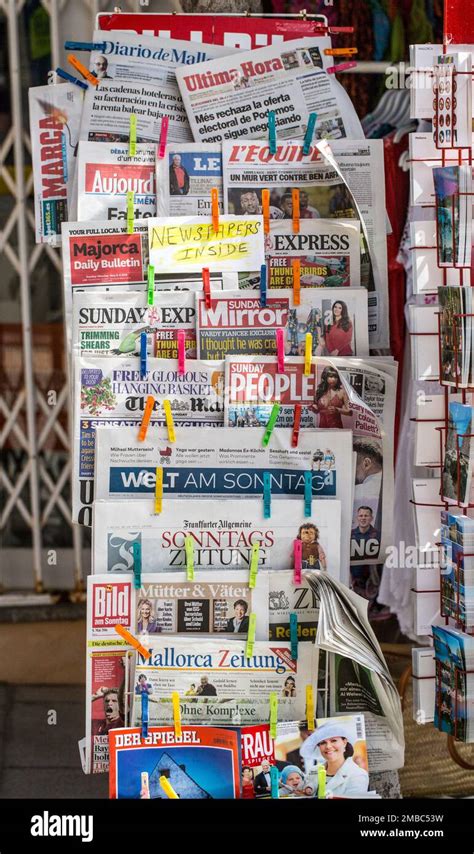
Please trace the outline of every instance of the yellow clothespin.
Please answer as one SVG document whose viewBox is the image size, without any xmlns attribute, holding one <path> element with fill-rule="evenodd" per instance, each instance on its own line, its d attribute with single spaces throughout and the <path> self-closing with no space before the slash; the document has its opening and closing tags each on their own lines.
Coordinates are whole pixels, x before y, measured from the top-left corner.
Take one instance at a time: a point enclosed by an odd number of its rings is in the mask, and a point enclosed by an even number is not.
<svg viewBox="0 0 474 854">
<path fill-rule="evenodd" d="M 249 578 L 249 588 L 252 589 L 256 587 L 257 576 L 259 559 L 259 554 L 260 544 L 257 542 L 252 545 Z"/>
<path fill-rule="evenodd" d="M 308 684 L 306 687 L 306 713 L 307 725 L 308 731 L 314 731 L 315 728 L 314 723 L 315 714 L 313 686 Z"/>
<path fill-rule="evenodd" d="M 253 656 L 253 652 L 255 640 L 256 628 L 256 613 L 251 613 L 249 617 L 249 624 L 247 640 L 245 653 L 245 657 L 248 659 Z"/>
<path fill-rule="evenodd" d="M 163 467 L 156 467 L 155 499 L 154 504 L 154 513 L 158 514 L 162 512 L 163 486 Z"/>
<path fill-rule="evenodd" d="M 180 738 L 182 734 L 180 705 L 179 693 L 175 691 L 171 694 L 172 699 L 173 715 L 175 734 L 175 737 Z"/>
<path fill-rule="evenodd" d="M 168 431 L 168 440 L 172 443 L 176 442 L 176 435 L 175 433 L 173 417 L 171 409 L 171 405 L 169 400 L 163 400 L 163 408 L 165 415 L 166 423 Z"/>
<path fill-rule="evenodd" d="M 160 776 L 159 781 L 161 787 L 167 796 L 171 799 L 177 799 L 179 797 L 173 788 L 168 779 L 164 776 Z"/>
<path fill-rule="evenodd" d="M 130 632 L 120 625 L 116 625 L 115 630 L 125 641 L 137 651 L 145 658 L 149 658 L 149 651 L 142 645 L 138 639 L 133 636 Z"/>
<path fill-rule="evenodd" d="M 318 790 L 318 799 L 325 799 L 326 795 L 326 770 L 323 764 L 319 763 L 317 768 Z"/>
<path fill-rule="evenodd" d="M 137 117 L 135 113 L 130 114 L 129 139 L 129 156 L 133 157 L 136 156 L 137 122 Z"/>
<path fill-rule="evenodd" d="M 134 195 L 133 191 L 127 191 L 127 234 L 134 234 Z"/>
<path fill-rule="evenodd" d="M 305 346 L 304 369 L 304 376 L 311 376 L 312 347 L 312 333 L 307 333 L 305 337 Z"/>
<path fill-rule="evenodd" d="M 186 567 L 186 577 L 188 581 L 194 581 L 194 539 L 189 535 L 185 535 L 185 545 Z"/>
<path fill-rule="evenodd" d="M 269 697 L 270 703 L 270 737 L 274 740 L 277 736 L 278 709 L 278 700 L 276 692 L 271 692 Z"/>
</svg>

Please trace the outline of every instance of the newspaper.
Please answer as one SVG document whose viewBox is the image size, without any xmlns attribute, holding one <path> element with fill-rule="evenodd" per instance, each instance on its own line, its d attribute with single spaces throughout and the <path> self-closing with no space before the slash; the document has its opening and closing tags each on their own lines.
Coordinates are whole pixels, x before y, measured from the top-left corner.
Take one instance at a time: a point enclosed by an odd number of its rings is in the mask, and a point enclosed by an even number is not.
<svg viewBox="0 0 474 854">
<path fill-rule="evenodd" d="M 221 146 L 201 143 L 182 143 L 167 146 L 165 157 L 156 159 L 157 193 L 157 216 L 209 216 L 211 212 L 211 189 L 216 188 L 218 192 L 219 212 L 224 214 L 223 193 L 222 162 Z"/>
<path fill-rule="evenodd" d="M 155 159 L 155 147 L 148 145 L 136 145 L 136 155 L 130 157 L 128 144 L 80 141 L 78 149 L 78 220 L 127 221 L 127 192 L 134 192 L 134 219 L 156 216 Z"/>
<path fill-rule="evenodd" d="M 88 641 L 86 664 L 86 738 L 85 773 L 106 773 L 109 768 L 109 731 L 127 725 L 129 707 L 128 700 L 129 662 L 126 643 L 116 633 L 116 638 Z"/>
<path fill-rule="evenodd" d="M 75 167 L 75 156 L 83 103 L 83 93 L 78 86 L 68 83 L 62 83 L 29 88 L 29 114 L 32 162 L 33 166 L 35 218 L 35 236 L 36 244 L 46 242 L 53 246 L 60 246 L 62 224 L 69 219 L 71 189 Z"/>
<path fill-rule="evenodd" d="M 304 569 L 321 568 L 340 578 L 340 526 L 341 506 L 339 501 L 312 500 L 311 516 L 305 516 L 303 504 L 284 499 L 275 502 L 270 519 L 265 519 L 262 501 L 255 498 L 243 502 L 229 499 L 216 505 L 212 500 L 165 502 L 160 514 L 154 514 L 153 502 L 149 500 L 134 501 L 130 504 L 96 501 L 94 508 L 94 536 L 92 569 L 94 573 L 123 573 L 133 569 L 133 543 L 139 543 L 142 572 L 155 573 L 169 569 L 180 570 L 186 568 L 185 537 L 190 536 L 193 543 L 195 570 L 217 570 L 222 579 L 227 578 L 229 571 L 239 569 L 249 571 L 254 543 L 259 543 L 257 576 L 268 570 L 286 570 L 294 564 L 294 540 L 302 540 L 302 565 Z"/>
<path fill-rule="evenodd" d="M 195 141 L 214 142 L 246 136 L 259 139 L 268 134 L 268 110 L 276 113 L 277 136 L 282 137 L 304 135 L 309 114 L 316 111 L 318 119 L 315 131 L 316 138 L 334 138 L 347 137 L 363 139 L 363 131 L 350 99 L 340 84 L 322 69 L 329 65 L 318 38 L 296 39 L 287 45 L 280 44 L 202 63 L 196 68 L 177 67 L 176 76 Z"/>
<path fill-rule="evenodd" d="M 175 445 L 168 442 L 166 431 L 159 428 L 149 429 L 145 441 L 138 442 L 137 431 L 122 427 L 120 431 L 101 428 L 96 430 L 98 451 L 95 480 L 96 499 L 129 501 L 154 495 L 157 460 L 163 462 L 164 503 L 175 498 L 250 498 L 257 497 L 262 501 L 264 472 L 270 473 L 272 507 L 284 496 L 303 502 L 304 488 L 304 472 L 312 471 L 313 499 L 337 499 L 341 501 L 341 530 L 349 531 L 351 526 L 353 469 L 352 434 L 350 430 L 301 430 L 297 447 L 292 447 L 291 430 L 274 429 L 269 447 L 262 446 L 263 429 L 249 427 L 245 432 L 227 429 L 190 431 L 177 429 Z M 349 539 L 340 538 L 342 575 L 349 563 Z"/>
<path fill-rule="evenodd" d="M 312 644 L 299 645 L 297 661 L 291 658 L 291 644 L 283 642 L 254 642 L 251 656 L 247 657 L 245 641 L 202 639 L 191 645 L 188 639 L 159 640 L 149 635 L 146 645 L 149 655 L 147 659 L 137 652 L 133 690 L 138 689 L 140 676 L 144 675 L 151 689 L 148 695 L 150 724 L 168 723 L 171 711 L 171 694 L 176 691 L 180 697 L 181 718 L 183 722 L 242 724 L 269 720 L 269 694 L 276 691 L 278 698 L 278 716 L 280 720 L 292 720 L 306 717 L 306 685 L 312 685 L 316 697 L 315 675 L 317 671 L 318 649 Z M 136 725 L 141 723 L 142 692 L 137 690 L 133 698 L 132 722 Z"/>
<path fill-rule="evenodd" d="M 304 355 L 307 333 L 312 334 L 312 355 L 348 355 L 369 356 L 367 317 L 367 292 L 362 288 L 338 289 L 308 288 L 301 293 L 299 306 L 292 306 L 291 294 L 287 289 L 273 290 L 262 308 L 260 296 L 251 291 L 228 291 L 212 295 L 208 308 L 202 294 L 196 293 L 196 317 L 198 354 L 201 359 L 223 358 L 227 355 L 271 355 L 277 352 L 276 330 L 282 329 L 284 333 L 284 355 Z"/>
<path fill-rule="evenodd" d="M 290 614 L 295 613 L 297 617 L 298 642 L 314 642 L 316 635 L 317 626 L 319 615 L 319 600 L 313 589 L 309 585 L 306 577 L 309 571 L 318 568 L 318 555 L 315 561 L 315 542 L 309 542 L 312 533 L 311 524 L 299 534 L 299 538 L 303 540 L 303 568 L 307 571 L 302 575 L 301 582 L 295 583 L 293 571 L 269 572 L 269 639 L 273 641 L 290 641 Z"/>
<path fill-rule="evenodd" d="M 163 291 L 152 306 L 148 306 L 144 291 L 83 293 L 79 290 L 73 296 L 73 321 L 72 344 L 75 353 L 85 355 L 105 355 L 129 357 L 140 354 L 140 339 L 143 332 L 147 334 L 148 353 L 159 358 L 178 358 L 177 337 L 179 329 L 185 333 L 185 358 L 196 359 L 196 314 L 194 294 L 188 291 Z"/>
<path fill-rule="evenodd" d="M 393 493 L 393 430 L 384 430 L 381 421 L 352 387 L 344 373 L 339 367 L 344 368 L 344 358 L 334 359 L 313 358 L 310 376 L 304 374 L 304 359 L 297 357 L 286 357 L 285 362 L 285 374 L 278 373 L 277 359 L 267 356 L 227 356 L 226 364 L 225 425 L 234 428 L 267 424 L 275 402 L 280 404 L 277 425 L 288 428 L 293 425 L 295 403 L 302 406 L 300 428 L 319 427 L 332 429 L 353 428 L 353 449 L 357 459 L 354 475 L 353 511 L 350 528 L 342 528 L 343 532 L 350 531 L 352 563 L 373 563 L 378 561 L 392 541 L 392 528 L 391 497 Z M 361 361 L 359 378 L 375 385 L 373 397 L 391 392 L 394 399 L 396 386 L 387 374 L 371 370 L 370 363 Z M 320 465 L 327 466 L 330 454 L 320 444 Z"/>
<path fill-rule="evenodd" d="M 177 360 L 149 358 L 145 378 L 141 378 L 139 358 L 104 358 L 91 356 L 74 358 L 74 377 L 73 400 L 74 407 L 73 520 L 83 525 L 91 525 L 94 488 L 95 429 L 108 424 L 115 428 L 115 435 L 122 432 L 123 428 L 133 426 L 136 438 L 142 420 L 148 395 L 155 397 L 154 410 L 150 424 L 164 424 L 163 400 L 169 399 L 174 421 L 182 426 L 221 426 L 223 421 L 223 362 L 206 363 L 198 360 L 188 362 L 184 376 L 179 375 Z M 155 469 L 161 460 L 156 456 Z"/>
</svg>

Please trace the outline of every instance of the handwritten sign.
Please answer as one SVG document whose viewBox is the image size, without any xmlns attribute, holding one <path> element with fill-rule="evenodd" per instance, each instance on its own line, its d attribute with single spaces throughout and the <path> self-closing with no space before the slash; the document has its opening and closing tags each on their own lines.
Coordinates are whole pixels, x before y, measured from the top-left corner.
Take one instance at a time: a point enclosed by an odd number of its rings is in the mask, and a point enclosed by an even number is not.
<svg viewBox="0 0 474 854">
<path fill-rule="evenodd" d="M 174 217 L 171 225 L 169 219 L 148 219 L 150 259 L 150 263 L 161 272 L 199 272 L 204 266 L 214 271 L 247 271 L 258 270 L 264 261 L 263 217 L 259 216 L 245 218 L 232 216 L 220 216 L 217 232 L 214 228 L 211 219 L 200 217 Z"/>
</svg>

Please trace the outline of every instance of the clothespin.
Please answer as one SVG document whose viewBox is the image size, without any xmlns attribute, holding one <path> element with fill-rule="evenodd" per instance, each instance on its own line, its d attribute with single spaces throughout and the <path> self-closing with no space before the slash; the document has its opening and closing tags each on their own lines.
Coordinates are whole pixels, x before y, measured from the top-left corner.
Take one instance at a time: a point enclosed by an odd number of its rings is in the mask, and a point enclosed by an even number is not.
<svg viewBox="0 0 474 854">
<path fill-rule="evenodd" d="M 301 302 L 301 266 L 300 259 L 292 259 L 293 277 L 293 306 L 299 306 Z"/>
<path fill-rule="evenodd" d="M 276 337 L 277 359 L 277 372 L 281 374 L 285 373 L 284 346 L 284 330 L 280 328 L 276 330 Z"/>
<path fill-rule="evenodd" d="M 154 513 L 158 514 L 162 512 L 163 488 L 163 468 L 159 466 L 160 467 L 156 467 L 155 490 L 154 509 Z"/>
<path fill-rule="evenodd" d="M 136 148 L 137 126 L 137 117 L 135 113 L 130 114 L 129 135 L 129 156 L 133 157 L 136 156 Z"/>
<path fill-rule="evenodd" d="M 270 440 L 271 435 L 279 415 L 280 407 L 280 403 L 274 403 L 272 409 L 269 419 L 266 426 L 265 432 L 263 437 L 262 444 L 265 448 L 267 446 Z"/>
<path fill-rule="evenodd" d="M 175 737 L 180 738 L 182 734 L 180 705 L 179 694 L 176 690 L 171 696 L 172 700 L 173 716 L 175 733 Z"/>
<path fill-rule="evenodd" d="M 293 230 L 294 233 L 298 234 L 300 230 L 300 196 L 299 189 L 293 187 L 292 192 L 292 208 Z"/>
<path fill-rule="evenodd" d="M 149 699 L 147 691 L 141 691 L 141 720 L 142 718 L 141 736 L 142 740 L 148 737 L 149 708 Z"/>
<path fill-rule="evenodd" d="M 246 644 L 245 657 L 248 659 L 253 656 L 253 652 L 255 640 L 256 628 L 256 614 L 252 612 L 249 616 L 249 624 L 247 640 Z"/>
<path fill-rule="evenodd" d="M 149 776 L 148 772 L 141 772 L 141 791 L 145 793 L 141 795 L 141 799 L 150 799 L 149 782 Z"/>
<path fill-rule="evenodd" d="M 314 731 L 314 721 L 315 713 L 314 698 L 314 694 L 312 685 L 306 685 L 306 713 L 307 727 L 309 731 Z"/>
<path fill-rule="evenodd" d="M 279 774 L 277 766 L 273 765 L 270 767 L 271 789 L 271 799 L 279 799 Z"/>
<path fill-rule="evenodd" d="M 67 57 L 68 62 L 80 73 L 83 78 L 87 80 L 90 84 L 96 87 L 99 85 L 99 79 L 94 76 L 73 54 L 69 54 Z"/>
<path fill-rule="evenodd" d="M 186 567 L 186 577 L 188 581 L 194 581 L 194 539 L 189 535 L 185 535 L 185 545 Z"/>
<path fill-rule="evenodd" d="M 147 295 L 147 306 L 154 306 L 154 289 L 155 273 L 153 264 L 148 266 L 147 275 L 148 284 Z"/>
<path fill-rule="evenodd" d="M 88 85 L 82 81 L 65 71 L 58 66 L 56 69 L 56 74 L 61 78 L 78 86 L 84 90 L 88 90 Z"/>
<path fill-rule="evenodd" d="M 143 331 L 140 335 L 140 375 L 141 379 L 145 378 L 148 371 L 147 345 L 147 333 Z"/>
<path fill-rule="evenodd" d="M 266 264 L 262 264 L 260 272 L 260 307 L 266 307 L 267 303 L 267 271 Z"/>
<path fill-rule="evenodd" d="M 270 472 L 263 472 L 264 508 L 264 518 L 266 519 L 271 518 L 271 479 Z"/>
<path fill-rule="evenodd" d="M 262 189 L 262 209 L 264 230 L 264 234 L 270 234 L 270 191 L 267 189 Z"/>
<path fill-rule="evenodd" d="M 277 736 L 278 709 L 278 698 L 276 692 L 271 692 L 269 696 L 270 708 L 270 737 L 274 740 Z"/>
<path fill-rule="evenodd" d="M 219 229 L 219 205 L 218 188 L 211 188 L 211 209 L 213 230 L 217 233 Z"/>
<path fill-rule="evenodd" d="M 357 62 L 351 61 L 346 62 L 338 64 L 327 68 L 326 70 L 328 74 L 333 74 L 337 72 L 341 72 L 349 70 L 357 66 Z"/>
<path fill-rule="evenodd" d="M 126 214 L 127 212 L 127 234 L 134 234 L 134 195 L 133 191 L 127 191 L 126 197 L 128 198 L 126 203 L 127 207 Z"/>
<path fill-rule="evenodd" d="M 291 656 L 293 660 L 297 660 L 298 656 L 298 620 L 296 612 L 290 612 L 290 634 L 291 652 Z"/>
<path fill-rule="evenodd" d="M 322 763 L 318 763 L 317 773 L 318 785 L 318 792 L 317 799 L 325 799 L 326 795 L 326 769 Z"/>
<path fill-rule="evenodd" d="M 184 330 L 179 330 L 177 333 L 178 357 L 178 374 L 180 377 L 185 375 L 185 334 Z"/>
<path fill-rule="evenodd" d="M 67 50 L 92 51 L 99 51 L 104 52 L 106 48 L 105 42 L 99 43 L 68 41 L 64 42 L 64 49 Z"/>
<path fill-rule="evenodd" d="M 148 650 L 142 645 L 138 639 L 133 636 L 130 632 L 120 625 L 115 625 L 115 630 L 129 646 L 133 647 L 136 651 L 140 653 L 144 658 L 148 658 L 150 654 Z"/>
<path fill-rule="evenodd" d="M 259 542 L 255 542 L 252 546 L 250 565 L 249 572 L 249 588 L 252 589 L 256 587 L 257 576 L 259 559 L 259 554 L 260 546 Z"/>
<path fill-rule="evenodd" d="M 310 149 L 312 141 L 317 118 L 317 113 L 311 112 L 308 118 L 307 128 L 305 133 L 303 147 L 303 155 L 307 155 L 310 153 Z"/>
<path fill-rule="evenodd" d="M 307 333 L 305 337 L 305 341 L 304 374 L 306 377 L 311 375 L 312 347 L 312 333 Z"/>
<path fill-rule="evenodd" d="M 203 289 L 205 301 L 205 306 L 208 310 L 211 306 L 211 296 L 210 277 L 210 273 L 209 268 L 203 268 L 202 271 Z"/>
<path fill-rule="evenodd" d="M 165 399 L 163 402 L 163 407 L 168 433 L 168 439 L 170 443 L 176 442 L 176 437 L 173 418 L 170 401 Z"/>
<path fill-rule="evenodd" d="M 147 398 L 144 412 L 138 435 L 138 441 L 143 441 L 145 440 L 149 424 L 153 410 L 155 402 L 155 398 L 150 395 Z"/>
<path fill-rule="evenodd" d="M 164 775 L 159 777 L 160 786 L 166 794 L 168 798 L 173 799 L 179 799 L 179 797 L 172 786 L 167 777 L 166 778 Z"/>
<path fill-rule="evenodd" d="M 141 585 L 141 570 L 142 566 L 141 559 L 141 543 L 136 541 L 132 543 L 133 561 L 134 585 L 134 589 L 140 589 Z"/>
<path fill-rule="evenodd" d="M 329 48 L 324 49 L 323 53 L 328 56 L 349 56 L 354 55 L 358 53 L 358 48 L 354 47 L 345 47 L 341 48 L 335 48 L 327 49 Z"/>
<path fill-rule="evenodd" d="M 166 149 L 168 131 L 169 123 L 169 116 L 163 116 L 162 119 L 161 124 L 159 141 L 157 155 L 157 159 L 163 159 L 165 155 Z"/>
<path fill-rule="evenodd" d="M 313 492 L 312 487 L 312 471 L 304 471 L 304 514 L 306 518 L 310 517 L 312 514 L 312 496 Z"/>
<path fill-rule="evenodd" d="M 301 417 L 302 405 L 297 402 L 294 406 L 294 420 L 291 443 L 293 448 L 298 446 L 299 438 L 300 423 Z"/>
<path fill-rule="evenodd" d="M 276 116 L 275 111 L 268 111 L 268 120 L 269 142 L 269 150 L 271 155 L 275 155 L 277 146 L 276 125 Z"/>
<path fill-rule="evenodd" d="M 293 580 L 295 585 L 301 584 L 302 576 L 302 541 L 296 538 L 293 543 L 294 549 L 294 565 Z"/>
</svg>

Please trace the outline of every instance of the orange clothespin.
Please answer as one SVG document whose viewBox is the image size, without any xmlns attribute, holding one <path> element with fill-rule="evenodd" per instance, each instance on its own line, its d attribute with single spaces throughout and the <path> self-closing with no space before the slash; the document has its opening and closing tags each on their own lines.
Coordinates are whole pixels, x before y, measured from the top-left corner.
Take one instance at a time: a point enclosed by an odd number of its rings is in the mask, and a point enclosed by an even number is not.
<svg viewBox="0 0 474 854">
<path fill-rule="evenodd" d="M 211 188 L 211 200 L 212 222 L 214 232 L 218 232 L 219 228 L 219 207 L 218 188 Z"/>
<path fill-rule="evenodd" d="M 293 233 L 299 233 L 300 229 L 300 198 L 299 189 L 294 188 L 292 191 L 292 207 L 293 229 Z"/>
<path fill-rule="evenodd" d="M 155 402 L 155 398 L 150 395 L 147 398 L 144 412 L 138 435 L 138 440 L 141 441 L 145 440 L 149 424 L 153 410 Z"/>
<path fill-rule="evenodd" d="M 270 234 L 270 191 L 267 189 L 262 189 L 262 210 L 264 226 L 264 234 Z"/>
<path fill-rule="evenodd" d="M 211 307 L 211 298 L 210 277 L 210 273 L 209 268 L 203 268 L 202 271 L 203 289 L 205 300 L 205 304 L 207 310 Z"/>
<path fill-rule="evenodd" d="M 140 642 L 137 638 L 136 638 L 127 630 L 123 626 L 119 625 L 115 625 L 115 631 L 131 646 L 145 658 L 148 658 L 150 653 Z"/>
<path fill-rule="evenodd" d="M 358 48 L 354 47 L 345 47 L 341 48 L 324 49 L 324 54 L 328 56 L 350 56 L 354 55 L 358 53 Z"/>
<path fill-rule="evenodd" d="M 92 85 L 96 87 L 99 85 L 99 79 L 92 74 L 73 54 L 69 54 L 67 57 L 68 62 Z"/>
<path fill-rule="evenodd" d="M 300 294 L 301 287 L 300 283 L 301 273 L 301 266 L 300 259 L 298 258 L 292 260 L 293 276 L 293 306 L 299 306 L 301 301 Z"/>
</svg>

